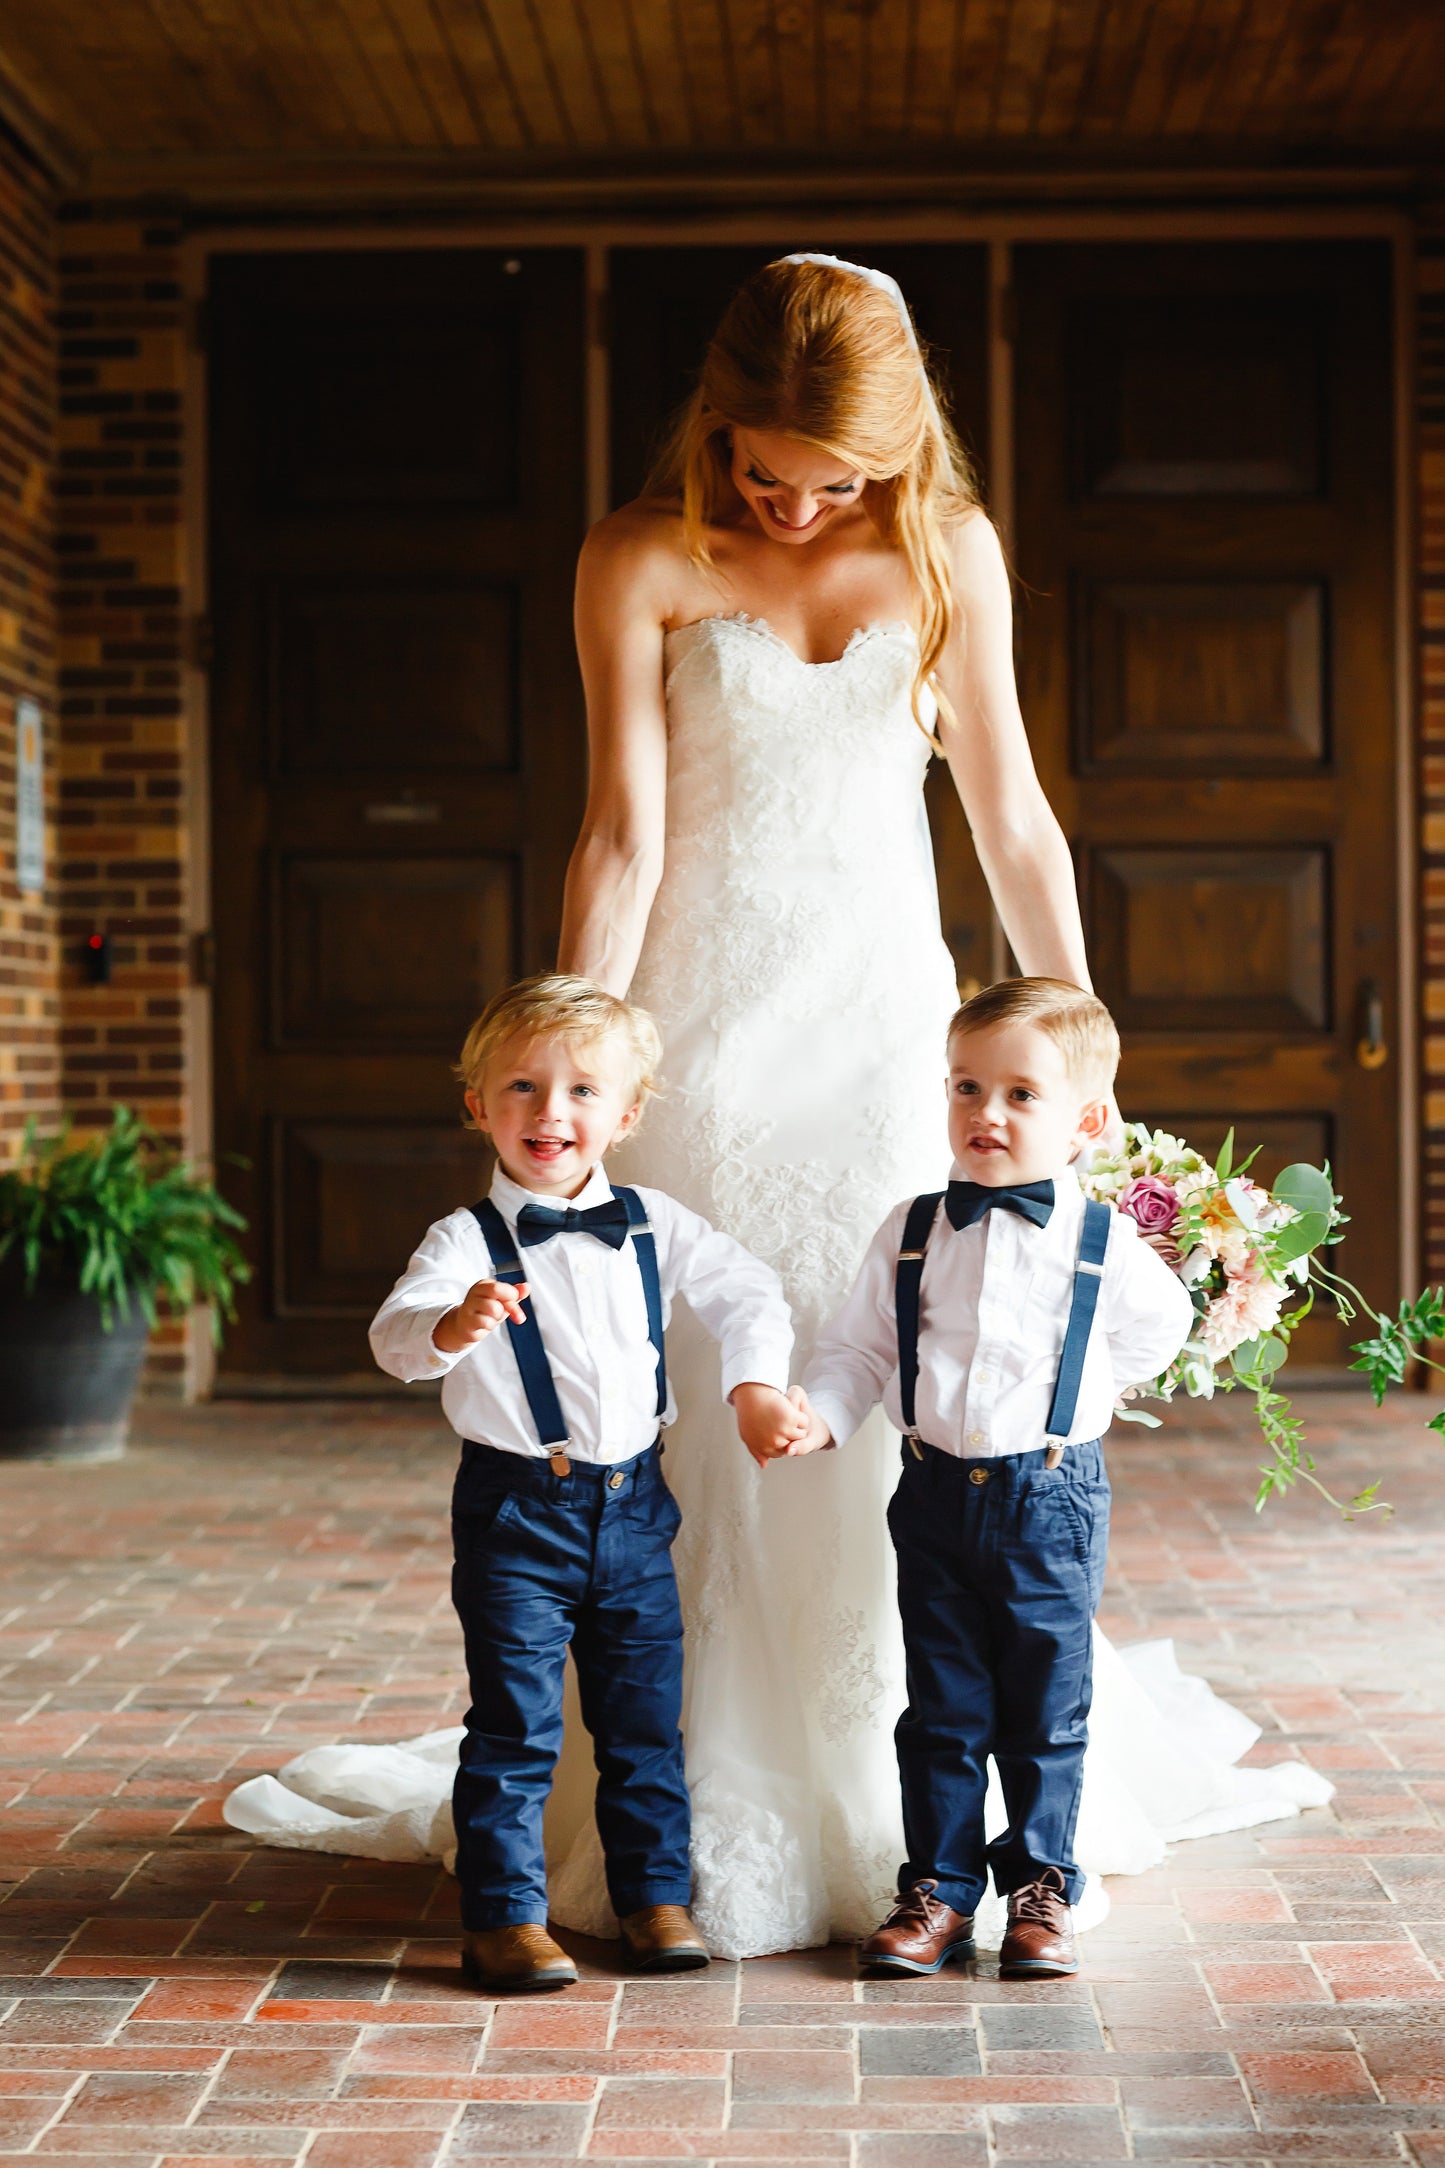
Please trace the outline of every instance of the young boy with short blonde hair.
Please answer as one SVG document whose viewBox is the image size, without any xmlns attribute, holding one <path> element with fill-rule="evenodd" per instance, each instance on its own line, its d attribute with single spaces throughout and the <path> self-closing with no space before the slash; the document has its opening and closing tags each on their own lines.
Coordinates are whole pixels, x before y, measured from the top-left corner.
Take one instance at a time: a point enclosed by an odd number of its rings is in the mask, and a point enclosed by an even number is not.
<svg viewBox="0 0 1445 2168">
<path fill-rule="evenodd" d="M 681 1519 L 661 1470 L 661 1427 L 673 1418 L 662 1337 L 673 1300 L 681 1295 L 722 1345 L 723 1384 L 748 1449 L 761 1459 L 803 1434 L 804 1422 L 786 1393 L 793 1333 L 781 1286 L 771 1269 L 663 1192 L 611 1187 L 603 1156 L 636 1126 L 655 1083 L 660 1039 L 649 1016 L 588 981 L 554 973 L 523 982 L 492 1001 L 468 1033 L 459 1067 L 471 1122 L 492 1139 L 498 1161 L 488 1198 L 433 1225 L 373 1322 L 370 1341 L 379 1366 L 405 1381 L 441 1377 L 443 1410 L 464 1441 L 453 1499 L 454 1599 L 463 1627 L 471 1696 L 454 1795 L 467 1974 L 479 1988 L 547 1989 L 574 1983 L 576 1968 L 549 1936 L 541 1821 L 562 1736 L 563 1665 L 570 1645 L 598 1768 L 596 1810 L 612 1901 L 638 1970 L 677 1971 L 709 1961 L 688 1915 L 690 1812 L 680 1732 L 682 1628 L 670 1548 Z"/>
<path fill-rule="evenodd" d="M 1194 1318 L 1189 1294 L 1128 1219 L 1084 1198 L 1069 1166 L 1106 1128 L 1120 1044 L 1111 1017 L 1096 997 L 1060 980 L 1007 980 L 966 1000 L 948 1027 L 948 1131 L 955 1161 L 947 1191 L 898 1205 L 874 1238 L 849 1297 L 819 1340 L 804 1381 L 813 1416 L 808 1437 L 784 1453 L 847 1440 L 878 1401 L 904 1434 L 901 1479 L 889 1509 L 907 1662 L 908 1705 L 896 1728 L 907 1852 L 894 1911 L 860 1950 L 869 1971 L 927 1975 L 973 1949 L 973 1915 L 991 1873 L 1010 1913 L 999 1965 L 1004 1977 L 1063 1977 L 1076 1971 L 1070 1910 L 1083 1885 L 1072 1855 L 1091 1695 L 1091 1619 L 1102 1592 L 1110 1497 L 1101 1446 L 1119 1390 L 1159 1374 L 1183 1346 Z M 985 1844 L 984 1810 L 989 1756 L 997 1766 L 1009 1820 L 1003 1834 Z"/>
</svg>

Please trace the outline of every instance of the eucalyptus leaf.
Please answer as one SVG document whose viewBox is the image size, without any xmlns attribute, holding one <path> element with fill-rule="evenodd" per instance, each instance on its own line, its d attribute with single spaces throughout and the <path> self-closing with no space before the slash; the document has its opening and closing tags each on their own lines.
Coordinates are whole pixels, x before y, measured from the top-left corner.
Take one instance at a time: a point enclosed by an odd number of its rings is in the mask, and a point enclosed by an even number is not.
<svg viewBox="0 0 1445 2168">
<path fill-rule="evenodd" d="M 1236 1375 L 1251 1379 L 1272 1377 L 1283 1365 L 1288 1355 L 1287 1342 L 1275 1336 L 1266 1334 L 1242 1343 L 1234 1351 L 1230 1359 Z"/>
<path fill-rule="evenodd" d="M 1326 1241 L 1331 1229 L 1331 1219 L 1326 1211 L 1307 1211 L 1297 1220 L 1277 1231 L 1270 1244 L 1273 1257 L 1281 1265 L 1307 1255 Z"/>
<path fill-rule="evenodd" d="M 1276 1201 L 1289 1206 L 1301 1214 L 1322 1213 L 1328 1218 L 1333 1212 L 1335 1199 L 1332 1181 L 1326 1173 L 1305 1163 L 1297 1163 L 1283 1170 L 1273 1185 L 1271 1192 Z"/>
</svg>

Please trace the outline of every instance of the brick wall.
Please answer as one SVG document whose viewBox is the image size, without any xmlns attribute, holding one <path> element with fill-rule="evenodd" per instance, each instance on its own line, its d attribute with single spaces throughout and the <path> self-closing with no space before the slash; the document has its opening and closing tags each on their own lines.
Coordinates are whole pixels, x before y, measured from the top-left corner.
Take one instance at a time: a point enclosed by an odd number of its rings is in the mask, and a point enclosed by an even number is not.
<svg viewBox="0 0 1445 2168">
<path fill-rule="evenodd" d="M 1424 1035 L 1424 1135 L 1423 1139 L 1425 1270 L 1432 1279 L 1445 1279 L 1445 221 L 1420 235 L 1418 292 L 1419 590 L 1419 731 L 1423 866 L 1422 923 Z"/>
<path fill-rule="evenodd" d="M 60 636 L 63 1055 L 63 1092 L 79 1125 L 101 1124 L 117 1099 L 135 1106 L 157 1129 L 184 1146 L 188 1139 L 184 1065 L 186 786 L 181 670 L 183 548 L 181 415 L 185 345 L 174 230 L 90 220 L 82 212 L 67 214 L 61 225 L 57 506 Z M 110 934 L 113 978 L 105 987 L 85 984 L 78 958 L 93 929 Z"/>
<path fill-rule="evenodd" d="M 28 1116 L 50 1126 L 59 1112 L 57 931 L 53 884 L 40 899 L 21 898 L 16 882 L 16 704 L 22 694 L 33 694 L 41 704 L 45 736 L 47 801 L 52 812 L 57 765 L 51 476 L 54 428 L 55 211 L 49 184 L 23 153 L 0 134 L 0 1163 L 11 1155 Z M 48 835 L 47 872 L 54 871 L 54 829 Z"/>
</svg>

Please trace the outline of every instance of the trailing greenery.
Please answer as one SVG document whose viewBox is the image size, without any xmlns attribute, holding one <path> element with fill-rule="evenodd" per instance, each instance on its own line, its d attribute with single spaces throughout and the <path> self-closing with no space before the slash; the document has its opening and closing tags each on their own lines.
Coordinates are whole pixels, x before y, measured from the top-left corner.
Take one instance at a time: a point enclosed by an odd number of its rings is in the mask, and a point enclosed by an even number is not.
<svg viewBox="0 0 1445 2168">
<path fill-rule="evenodd" d="M 247 1222 L 207 1181 L 171 1152 L 129 1108 L 117 1106 L 109 1133 L 92 1140 L 74 1141 L 69 1123 L 44 1140 L 27 1124 L 18 1164 L 0 1174 L 0 1260 L 17 1253 L 27 1295 L 33 1295 L 42 1275 L 72 1277 L 81 1292 L 97 1297 L 106 1331 L 136 1303 L 151 1326 L 156 1323 L 158 1302 L 177 1315 L 199 1302 L 210 1305 L 213 1335 L 219 1343 L 223 1318 L 234 1317 L 234 1289 L 251 1275 L 235 1237 Z"/>
</svg>

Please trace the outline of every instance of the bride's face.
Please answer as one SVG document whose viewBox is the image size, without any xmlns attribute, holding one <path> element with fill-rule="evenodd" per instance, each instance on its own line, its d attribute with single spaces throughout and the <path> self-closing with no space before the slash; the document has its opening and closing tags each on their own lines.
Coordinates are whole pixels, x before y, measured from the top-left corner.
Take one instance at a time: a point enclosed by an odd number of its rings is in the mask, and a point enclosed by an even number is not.
<svg viewBox="0 0 1445 2168">
<path fill-rule="evenodd" d="M 731 479 L 766 535 L 789 546 L 807 543 L 855 509 L 861 500 L 866 479 L 859 470 L 847 467 L 835 457 L 781 433 L 735 428 L 732 432 Z"/>
</svg>

